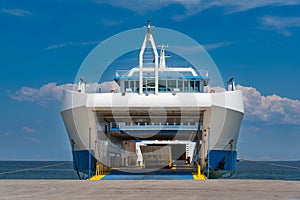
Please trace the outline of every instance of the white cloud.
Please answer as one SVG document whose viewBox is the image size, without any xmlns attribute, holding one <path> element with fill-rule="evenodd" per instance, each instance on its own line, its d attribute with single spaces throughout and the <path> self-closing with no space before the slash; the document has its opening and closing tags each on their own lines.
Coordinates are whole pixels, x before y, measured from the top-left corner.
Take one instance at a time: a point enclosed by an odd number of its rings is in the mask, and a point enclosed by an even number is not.
<svg viewBox="0 0 300 200">
<path fill-rule="evenodd" d="M 10 130 L 8 130 L 6 131 L 1 134 L 0 135 L 1 136 L 7 137 L 10 136 L 14 135 L 14 132 Z"/>
<path fill-rule="evenodd" d="M 40 105 L 45 106 L 51 103 L 60 101 L 62 95 L 64 90 L 70 90 L 77 89 L 77 84 L 73 84 L 69 83 L 68 84 L 58 85 L 53 82 L 51 82 L 46 84 L 39 88 L 22 87 L 22 88 L 13 93 L 10 93 L 9 96 L 13 99 L 19 101 L 36 102 Z M 98 92 L 100 87 L 102 92 L 109 92 L 111 88 L 113 88 L 118 91 L 119 89 L 118 85 L 114 82 L 103 82 L 105 83 L 97 84 L 98 83 L 91 84 L 87 84 L 86 87 L 86 92 Z"/>
<path fill-rule="evenodd" d="M 221 7 L 225 7 L 225 8 L 229 13 L 238 12 L 244 11 L 261 7 L 270 6 L 283 6 L 294 5 L 298 5 L 300 4 L 300 0 L 283 0 L 285 1 L 279 0 L 244 0 L 240 1 L 224 0 L 215 0 L 211 1 L 207 0 L 207 7 L 217 6 Z"/>
<path fill-rule="evenodd" d="M 275 30 L 279 33 L 283 35 L 288 36 L 292 35 L 292 34 L 288 29 L 292 27 L 300 27 L 300 17 L 283 17 L 269 16 L 265 16 L 260 19 L 260 23 L 262 24 L 264 29 L 271 30 Z"/>
<path fill-rule="evenodd" d="M 213 7 L 222 7 L 229 13 L 240 12 L 260 7 L 269 6 L 297 5 L 300 5 L 300 0 L 283 0 L 285 1 L 279 0 L 242 0 L 238 1 L 228 0 L 157 0 L 153 1 L 135 0 L 119 1 L 121 0 L 95 0 L 95 2 L 105 4 L 110 4 L 110 5 L 127 9 L 143 14 L 148 11 L 158 10 L 164 7 L 176 4 L 184 7 L 183 13 L 179 14 L 176 13 L 172 18 L 176 21 L 179 21 L 196 14 L 206 9 Z"/>
<path fill-rule="evenodd" d="M 116 91 L 117 92 L 121 91 L 120 90 L 120 88 L 118 84 L 114 81 L 110 82 L 104 82 L 98 85 L 98 88 L 101 88 L 101 92 L 110 92 L 111 89 L 112 91 L 112 89 Z"/>
<path fill-rule="evenodd" d="M 34 137 L 27 137 L 23 138 L 25 139 L 32 142 L 36 144 L 40 144 L 41 143 L 40 140 Z"/>
<path fill-rule="evenodd" d="M 208 51 L 220 48 L 227 46 L 233 45 L 234 44 L 238 42 L 233 42 L 228 41 L 230 42 L 222 42 L 210 43 L 199 45 L 174 45 L 173 44 L 172 49 L 176 49 L 176 51 L 181 52 L 183 52 L 191 54 L 202 52 L 204 47 L 204 50 Z"/>
<path fill-rule="evenodd" d="M 69 42 L 64 42 L 62 43 L 49 45 L 49 46 L 45 48 L 45 50 L 49 50 L 56 49 L 68 46 L 84 46 L 89 45 L 98 44 L 102 41 L 93 41 L 81 42 L 77 42 L 67 41 Z"/>
<path fill-rule="evenodd" d="M 22 126 L 22 130 L 28 133 L 32 133 L 36 132 L 36 130 L 27 126 Z"/>
<path fill-rule="evenodd" d="M 11 98 L 20 101 L 37 102 L 41 105 L 45 105 L 49 102 L 58 101 L 61 97 L 63 90 L 69 89 L 73 89 L 73 84 L 56 85 L 56 83 L 51 82 L 47 84 L 46 84 L 39 88 L 38 89 L 34 88 L 27 87 L 23 87 L 10 95 Z"/>
<path fill-rule="evenodd" d="M 102 4 L 108 4 L 119 7 L 128 9 L 142 14 L 147 11 L 152 10 L 158 10 L 162 8 L 175 2 L 177 1 L 175 0 L 156 0 L 152 1 L 136 0 L 128 0 L 124 1 L 116 0 L 95 0 L 95 2 Z"/>
<path fill-rule="evenodd" d="M 278 96 L 275 94 L 267 96 L 263 96 L 259 91 L 252 87 L 239 86 L 236 88 L 243 91 L 245 111 L 245 119 L 253 121 L 263 121 L 272 124 L 291 124 L 300 125 L 300 101 Z"/>
<path fill-rule="evenodd" d="M 33 14 L 29 11 L 20 9 L 1 9 L 1 12 L 7 14 L 20 17 L 23 17 L 27 15 L 31 15 Z"/>
<path fill-rule="evenodd" d="M 261 130 L 261 128 L 256 126 L 251 125 L 251 126 L 248 127 L 248 129 L 252 132 L 260 132 Z"/>
<path fill-rule="evenodd" d="M 116 26 L 122 24 L 122 21 L 120 20 L 104 19 L 105 18 L 101 19 L 101 23 L 106 26 Z"/>
<path fill-rule="evenodd" d="M 238 43 L 236 42 L 219 42 L 215 43 L 203 44 L 203 47 L 207 50 L 212 50 L 223 47 L 232 45 L 233 44 Z"/>
<path fill-rule="evenodd" d="M 73 42 L 69 41 L 69 42 L 60 43 L 58 44 L 54 44 L 50 45 L 46 48 L 44 49 L 48 50 L 60 48 L 67 46 L 69 46 L 73 45 Z"/>
</svg>

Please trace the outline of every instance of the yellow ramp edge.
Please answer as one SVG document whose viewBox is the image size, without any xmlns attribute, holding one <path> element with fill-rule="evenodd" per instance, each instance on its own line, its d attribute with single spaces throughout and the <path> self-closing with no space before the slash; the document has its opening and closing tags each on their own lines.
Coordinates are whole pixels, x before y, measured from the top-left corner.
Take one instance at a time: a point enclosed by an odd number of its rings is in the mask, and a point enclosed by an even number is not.
<svg viewBox="0 0 300 200">
<path fill-rule="evenodd" d="M 95 175 L 88 179 L 89 180 L 100 180 L 105 177 L 105 176 L 109 174 L 109 172 L 105 172 L 104 169 L 104 165 L 102 164 L 98 165 L 97 164 L 96 171 L 96 175 Z M 196 180 L 205 180 L 207 179 L 205 175 L 203 174 L 201 174 L 201 167 L 198 163 L 197 168 L 197 172 L 195 173 L 193 173 L 193 179 Z"/>
<path fill-rule="evenodd" d="M 206 176 L 201 174 L 202 175 L 196 175 L 198 174 L 194 175 L 193 173 L 193 176 L 194 180 L 206 180 L 207 179 Z"/>
<path fill-rule="evenodd" d="M 103 175 L 97 175 L 93 176 L 87 180 L 100 180 L 108 174 L 110 173 L 108 172 L 106 173 L 101 174 Z"/>
<path fill-rule="evenodd" d="M 205 175 L 203 174 L 201 174 L 201 167 L 198 163 L 197 165 L 197 173 L 193 173 L 193 176 L 194 180 L 206 180 L 207 179 Z"/>
<path fill-rule="evenodd" d="M 96 175 L 95 175 L 88 179 L 89 180 L 100 180 L 108 174 L 109 174 L 109 172 L 105 172 L 105 168 L 104 164 L 98 164 L 96 167 Z"/>
</svg>

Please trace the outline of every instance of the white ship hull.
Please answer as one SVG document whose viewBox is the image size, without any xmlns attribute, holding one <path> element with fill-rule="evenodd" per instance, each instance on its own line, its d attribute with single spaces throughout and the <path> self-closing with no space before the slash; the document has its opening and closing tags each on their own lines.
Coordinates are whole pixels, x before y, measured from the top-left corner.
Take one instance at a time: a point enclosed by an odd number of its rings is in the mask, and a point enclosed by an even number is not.
<svg viewBox="0 0 300 200">
<path fill-rule="evenodd" d="M 209 151 L 209 162 L 210 170 L 218 170 L 219 164 L 223 159 L 225 163 L 223 170 L 235 170 L 236 162 L 238 134 L 243 116 L 244 110 L 241 91 L 229 91 L 217 93 L 179 93 L 175 95 L 171 93 L 163 93 L 156 95 L 152 94 L 148 95 L 140 95 L 136 93 L 129 93 L 123 96 L 121 93 L 93 93 L 87 94 L 74 91 L 65 91 L 63 96 L 61 113 L 71 142 L 73 152 L 75 169 L 82 171 L 88 170 L 89 151 L 93 156 L 93 161 L 99 161 L 109 167 L 117 167 L 126 165 L 125 161 L 126 153 L 122 147 L 122 137 L 115 137 L 110 134 L 109 125 L 105 115 L 110 112 L 117 120 L 118 116 L 130 111 L 147 112 L 152 109 L 152 115 L 156 108 L 165 112 L 180 110 L 181 116 L 190 115 L 199 115 L 203 113 L 202 125 L 201 148 L 199 155 L 202 165 L 207 168 L 208 159 L 207 154 Z M 181 132 L 174 134 L 172 139 L 192 139 L 195 135 L 197 131 L 192 128 L 187 136 L 188 138 L 180 138 Z M 138 134 L 137 130 L 130 135 Z M 159 136 L 157 130 L 152 129 Z M 152 131 L 148 129 L 147 135 Z"/>
</svg>

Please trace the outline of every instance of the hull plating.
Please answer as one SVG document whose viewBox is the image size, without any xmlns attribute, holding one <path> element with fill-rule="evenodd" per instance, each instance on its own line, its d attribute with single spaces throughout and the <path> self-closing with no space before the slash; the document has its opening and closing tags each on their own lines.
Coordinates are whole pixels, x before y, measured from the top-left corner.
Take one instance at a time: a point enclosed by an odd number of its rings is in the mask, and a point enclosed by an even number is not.
<svg viewBox="0 0 300 200">
<path fill-rule="evenodd" d="M 112 110 L 116 111 L 132 108 L 149 111 L 149 106 L 158 104 L 163 108 L 173 110 L 179 108 L 183 113 L 185 110 L 196 109 L 201 110 L 204 114 L 202 130 L 202 152 L 199 158 L 203 160 L 202 165 L 206 165 L 208 149 L 209 151 L 210 169 L 224 173 L 236 169 L 237 144 L 239 131 L 244 112 L 241 91 L 234 91 L 212 94 L 208 93 L 190 94 L 178 94 L 178 96 L 170 94 L 159 94 L 155 96 L 145 96 L 136 94 L 132 94 L 122 97 L 121 94 L 86 94 L 70 91 L 65 91 L 63 98 L 62 109 L 61 113 L 68 133 L 73 152 L 74 161 L 74 169 L 82 171 L 86 171 L 88 164 L 88 147 L 90 142 L 90 148 L 93 153 L 93 167 L 97 161 L 99 161 L 109 167 L 114 167 L 114 165 L 121 166 L 126 164 L 125 157 L 128 156 L 121 147 L 122 139 L 113 137 L 108 132 L 106 127 L 110 125 L 100 116 L 96 116 L 95 111 L 100 110 Z M 180 102 L 171 100 L 179 97 L 184 100 Z M 89 137 L 89 128 L 92 134 Z M 193 94 L 193 98 L 188 97 Z M 133 98 L 137 96 L 140 99 Z"/>
</svg>

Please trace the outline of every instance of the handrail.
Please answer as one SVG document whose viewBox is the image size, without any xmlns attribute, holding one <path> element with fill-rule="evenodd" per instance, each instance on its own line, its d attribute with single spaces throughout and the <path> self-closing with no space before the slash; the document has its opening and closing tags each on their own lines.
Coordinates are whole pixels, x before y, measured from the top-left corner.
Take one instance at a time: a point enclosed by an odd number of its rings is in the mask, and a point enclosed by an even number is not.
<svg viewBox="0 0 300 200">
<path fill-rule="evenodd" d="M 127 76 L 131 70 L 116 70 L 115 76 Z M 208 77 L 208 70 L 196 70 L 196 72 L 199 76 L 203 76 Z M 169 71 L 164 73 L 166 74 L 170 73 L 177 74 L 177 76 L 185 76 L 184 74 L 188 72 L 186 71 L 182 71 L 184 72 L 178 71 Z M 191 73 L 190 71 L 189 73 Z M 154 74 L 154 71 L 153 72 Z"/>
<path fill-rule="evenodd" d="M 111 130 L 115 129 L 118 130 L 141 129 L 177 129 L 182 130 L 186 129 L 190 130 L 191 129 L 193 130 L 198 128 L 198 123 L 192 123 L 194 124 L 188 123 L 185 124 L 181 123 L 177 123 L 171 124 L 167 123 L 163 124 L 161 123 L 157 124 L 151 123 L 152 124 L 142 123 L 135 124 L 133 123 L 127 124 L 124 122 L 115 123 L 111 122 L 110 124 L 110 128 Z"/>
</svg>

